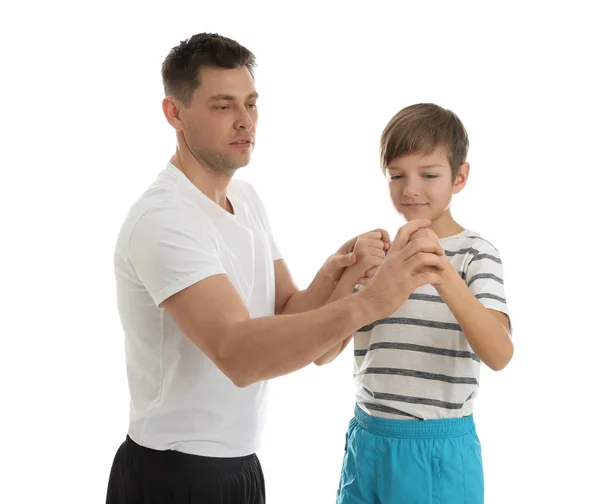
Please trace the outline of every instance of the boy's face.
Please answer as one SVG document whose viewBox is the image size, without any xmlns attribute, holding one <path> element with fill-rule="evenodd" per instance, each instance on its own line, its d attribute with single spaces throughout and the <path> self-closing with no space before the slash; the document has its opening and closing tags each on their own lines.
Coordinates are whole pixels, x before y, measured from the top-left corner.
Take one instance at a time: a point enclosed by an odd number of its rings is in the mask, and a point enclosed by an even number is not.
<svg viewBox="0 0 600 504">
<path fill-rule="evenodd" d="M 387 173 L 391 197 L 395 207 L 408 221 L 415 219 L 429 219 L 433 221 L 439 218 L 449 209 L 452 197 L 463 189 L 467 181 L 469 169 L 468 163 L 461 164 L 456 179 L 452 180 L 451 168 L 446 149 L 438 148 L 431 154 L 415 153 L 394 158 L 388 165 Z"/>
</svg>

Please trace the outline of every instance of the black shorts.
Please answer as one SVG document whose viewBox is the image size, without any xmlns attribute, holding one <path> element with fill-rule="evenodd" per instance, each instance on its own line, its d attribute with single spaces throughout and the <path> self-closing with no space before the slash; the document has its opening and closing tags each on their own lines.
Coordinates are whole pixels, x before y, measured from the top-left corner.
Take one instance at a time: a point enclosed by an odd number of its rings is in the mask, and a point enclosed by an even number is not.
<svg viewBox="0 0 600 504">
<path fill-rule="evenodd" d="M 140 446 L 128 436 L 118 450 L 115 456 L 109 479 L 106 502 L 108 504 L 265 504 L 265 485 L 261 466 L 256 454 L 234 458 L 215 458 L 187 454 L 171 450 L 160 451 Z"/>
</svg>

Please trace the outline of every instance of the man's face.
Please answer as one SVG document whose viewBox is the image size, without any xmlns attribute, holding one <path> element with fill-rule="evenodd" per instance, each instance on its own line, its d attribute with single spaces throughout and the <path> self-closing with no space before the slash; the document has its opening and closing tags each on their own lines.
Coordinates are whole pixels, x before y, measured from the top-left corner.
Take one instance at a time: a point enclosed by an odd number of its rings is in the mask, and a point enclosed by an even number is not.
<svg viewBox="0 0 600 504">
<path fill-rule="evenodd" d="M 189 107 L 181 107 L 180 114 L 183 135 L 190 150 L 198 160 L 214 171 L 231 175 L 239 168 L 245 166 L 249 163 L 254 144 L 256 127 L 258 118 L 257 103 L 257 94 L 252 77 L 246 67 L 231 69 L 226 69 L 211 67 L 201 67 L 200 72 L 200 86 L 195 90 Z"/>
<path fill-rule="evenodd" d="M 464 168 L 462 164 L 456 180 L 452 180 L 451 168 L 446 150 L 438 147 L 432 154 L 415 153 L 394 158 L 388 165 L 387 172 L 391 197 L 395 207 L 408 221 L 415 219 L 429 219 L 434 221 L 448 210 L 454 193 L 460 192 L 466 179 L 463 173 Z"/>
</svg>

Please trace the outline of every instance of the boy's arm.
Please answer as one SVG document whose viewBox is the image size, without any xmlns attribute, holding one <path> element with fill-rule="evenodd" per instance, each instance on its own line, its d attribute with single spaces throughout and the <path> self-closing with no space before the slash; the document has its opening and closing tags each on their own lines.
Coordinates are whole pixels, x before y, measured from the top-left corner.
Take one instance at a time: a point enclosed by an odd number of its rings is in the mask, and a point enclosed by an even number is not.
<svg viewBox="0 0 600 504">
<path fill-rule="evenodd" d="M 504 368 L 511 360 L 514 348 L 510 335 L 510 329 L 507 315 L 500 311 L 488 308 L 479 300 L 450 262 L 446 258 L 446 266 L 442 272 L 442 283 L 435 287 L 455 317 L 475 354 L 492 370 L 498 371 Z M 501 280 L 493 275 L 480 274 L 476 275 L 467 275 L 467 281 L 472 282 L 489 277 L 494 277 L 491 282 Z"/>
</svg>

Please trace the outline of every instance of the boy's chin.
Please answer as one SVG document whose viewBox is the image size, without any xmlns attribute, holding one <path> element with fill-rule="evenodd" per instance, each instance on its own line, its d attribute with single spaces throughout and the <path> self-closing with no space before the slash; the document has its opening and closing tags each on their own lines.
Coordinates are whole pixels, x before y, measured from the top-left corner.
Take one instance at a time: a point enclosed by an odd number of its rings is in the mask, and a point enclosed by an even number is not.
<svg viewBox="0 0 600 504">
<path fill-rule="evenodd" d="M 438 216 L 433 213 L 435 212 L 427 211 L 424 209 L 417 210 L 408 210 L 399 211 L 400 215 L 402 215 L 407 222 L 417 219 L 424 219 L 435 220 Z"/>
</svg>

